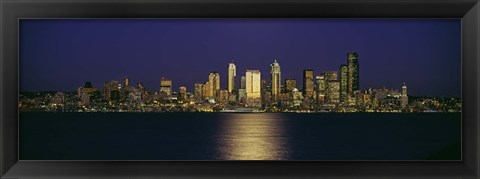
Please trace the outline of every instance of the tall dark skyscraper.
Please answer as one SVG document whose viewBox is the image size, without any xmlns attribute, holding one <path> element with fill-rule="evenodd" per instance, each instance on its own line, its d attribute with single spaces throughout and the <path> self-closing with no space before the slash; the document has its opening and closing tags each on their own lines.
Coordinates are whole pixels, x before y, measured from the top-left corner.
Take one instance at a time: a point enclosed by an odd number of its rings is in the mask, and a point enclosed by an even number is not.
<svg viewBox="0 0 480 179">
<path fill-rule="evenodd" d="M 348 66 L 344 64 L 342 64 L 339 69 L 340 75 L 340 102 L 344 102 L 348 94 Z"/>
<path fill-rule="evenodd" d="M 313 69 L 305 69 L 303 72 L 303 92 L 305 98 L 308 98 L 313 99 L 314 97 L 314 76 Z"/>
<path fill-rule="evenodd" d="M 359 82 L 359 68 L 358 57 L 358 53 L 354 52 L 349 52 L 347 55 L 348 76 L 348 86 L 347 91 L 348 95 L 353 96 L 354 92 L 359 90 L 360 89 Z"/>
</svg>

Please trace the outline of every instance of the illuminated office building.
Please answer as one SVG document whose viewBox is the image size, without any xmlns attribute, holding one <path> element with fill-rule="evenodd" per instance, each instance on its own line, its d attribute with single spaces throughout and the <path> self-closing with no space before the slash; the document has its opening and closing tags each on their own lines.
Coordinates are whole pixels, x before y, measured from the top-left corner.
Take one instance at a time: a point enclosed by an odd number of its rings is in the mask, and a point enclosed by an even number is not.
<svg viewBox="0 0 480 179">
<path fill-rule="evenodd" d="M 163 95 L 170 96 L 172 93 L 172 80 L 167 79 L 162 77 L 160 81 L 160 94 L 165 94 Z"/>
<path fill-rule="evenodd" d="M 240 88 L 242 89 L 246 89 L 246 77 L 245 76 L 241 76 L 241 84 Z"/>
<path fill-rule="evenodd" d="M 105 82 L 104 85 L 103 92 L 103 96 L 105 100 L 110 100 L 111 88 L 111 86 L 109 82 Z"/>
<path fill-rule="evenodd" d="M 125 88 L 129 87 L 129 81 L 128 77 L 125 77 L 124 80 L 124 86 Z"/>
<path fill-rule="evenodd" d="M 316 79 L 316 87 L 317 103 L 320 104 L 324 103 L 325 96 L 326 82 L 325 77 L 325 73 L 321 73 L 321 74 L 316 76 L 315 81 Z"/>
<path fill-rule="evenodd" d="M 312 99 L 314 98 L 314 93 L 315 95 L 314 88 L 314 74 L 312 69 L 307 69 L 303 71 L 303 93 L 305 98 Z"/>
<path fill-rule="evenodd" d="M 247 69 L 245 78 L 246 84 L 246 96 L 247 102 L 249 106 L 258 106 L 260 105 L 261 93 L 261 74 L 259 70 L 248 70 Z"/>
<path fill-rule="evenodd" d="M 407 87 L 405 81 L 402 86 L 401 101 L 401 105 L 402 107 L 406 107 L 408 104 L 408 100 Z"/>
<path fill-rule="evenodd" d="M 359 82 L 359 69 L 358 54 L 355 52 L 351 52 L 347 54 L 347 58 L 348 74 L 348 87 L 347 85 L 348 91 L 348 95 L 353 96 L 354 92 L 359 90 L 360 89 Z"/>
<path fill-rule="evenodd" d="M 218 93 L 219 93 L 218 98 L 217 96 L 217 100 L 219 103 L 223 103 L 228 102 L 229 97 L 229 93 L 228 90 L 224 89 L 220 89 Z"/>
<path fill-rule="evenodd" d="M 339 103 L 340 101 L 340 82 L 338 81 L 328 81 L 326 84 L 326 94 L 325 96 L 327 103 Z"/>
<path fill-rule="evenodd" d="M 180 100 L 184 100 L 186 97 L 187 92 L 187 88 L 185 86 L 181 86 L 180 88 L 179 86 L 179 98 Z"/>
<path fill-rule="evenodd" d="M 88 93 L 84 92 L 83 94 L 82 92 L 81 99 L 82 99 L 81 102 L 82 105 L 89 105 L 90 103 L 90 96 L 92 96 Z"/>
<path fill-rule="evenodd" d="M 213 95 L 212 93 L 211 95 L 211 91 L 210 89 L 211 85 L 210 85 L 209 81 L 206 81 L 202 86 L 202 100 L 204 100 L 212 97 Z"/>
<path fill-rule="evenodd" d="M 234 89 L 235 91 L 236 85 L 235 85 L 236 83 L 236 67 L 234 63 L 229 63 L 228 72 L 228 87 L 227 89 L 229 93 L 233 93 Z"/>
<path fill-rule="evenodd" d="M 293 89 L 297 88 L 296 81 L 295 79 L 286 79 L 285 82 L 285 92 L 287 92 L 288 93 L 293 91 Z"/>
<path fill-rule="evenodd" d="M 337 71 L 330 71 L 323 73 L 323 74 L 326 82 L 331 81 L 336 81 L 338 80 Z"/>
<path fill-rule="evenodd" d="M 275 60 L 274 61 L 270 66 L 271 68 L 270 72 L 271 74 L 271 96 L 273 101 L 277 101 L 278 95 L 280 94 L 281 84 L 281 72 L 279 63 Z"/>
<path fill-rule="evenodd" d="M 218 96 L 218 92 L 220 89 L 220 76 L 218 72 L 214 71 L 213 71 L 211 72 L 210 72 L 208 80 L 210 86 L 209 89 L 210 91 L 208 96 L 206 97 L 216 97 Z"/>
<path fill-rule="evenodd" d="M 347 97 L 348 93 L 348 66 L 344 64 L 342 64 L 339 69 L 340 75 L 340 102 L 344 102 Z"/>
<path fill-rule="evenodd" d="M 202 88 L 203 84 L 199 83 L 196 83 L 194 87 L 195 91 L 194 90 L 194 95 L 196 100 L 202 100 L 203 96 L 202 95 Z"/>
</svg>

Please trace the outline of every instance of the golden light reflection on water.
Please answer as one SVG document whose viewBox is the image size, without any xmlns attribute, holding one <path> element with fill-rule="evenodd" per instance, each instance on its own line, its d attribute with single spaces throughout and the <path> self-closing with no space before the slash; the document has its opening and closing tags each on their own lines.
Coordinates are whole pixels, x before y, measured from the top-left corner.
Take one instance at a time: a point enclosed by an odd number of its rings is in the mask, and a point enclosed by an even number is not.
<svg viewBox="0 0 480 179">
<path fill-rule="evenodd" d="M 265 113 L 253 113 L 243 114 L 229 114 L 227 118 L 222 121 L 226 125 L 221 129 L 217 140 L 218 144 L 219 160 L 284 160 L 288 159 L 287 139 L 284 133 L 283 122 L 281 115 Z"/>
</svg>

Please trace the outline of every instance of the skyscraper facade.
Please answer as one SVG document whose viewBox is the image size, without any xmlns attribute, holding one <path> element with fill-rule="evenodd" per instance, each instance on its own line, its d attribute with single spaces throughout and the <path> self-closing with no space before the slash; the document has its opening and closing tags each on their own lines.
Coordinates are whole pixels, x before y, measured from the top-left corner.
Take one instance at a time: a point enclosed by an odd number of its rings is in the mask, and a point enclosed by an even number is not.
<svg viewBox="0 0 480 179">
<path fill-rule="evenodd" d="M 286 79 L 285 82 L 285 92 L 287 92 L 288 93 L 293 91 L 293 89 L 297 88 L 296 80 L 294 79 Z"/>
<path fill-rule="evenodd" d="M 324 73 L 323 73 L 325 77 L 325 81 L 337 81 L 338 79 L 337 71 L 329 71 Z"/>
<path fill-rule="evenodd" d="M 209 82 L 209 81 L 206 81 L 202 86 L 202 100 L 209 99 L 207 98 L 211 98 L 213 97 L 213 93 L 212 95 L 210 88 L 211 86 Z"/>
<path fill-rule="evenodd" d="M 160 81 L 160 93 L 165 95 L 170 96 L 172 93 L 172 80 L 167 79 L 162 77 Z"/>
<path fill-rule="evenodd" d="M 130 78 L 126 77 L 124 79 L 124 85 L 125 87 L 129 87 L 129 83 L 130 85 L 129 80 L 129 79 Z"/>
<path fill-rule="evenodd" d="M 326 93 L 325 98 L 328 103 L 339 103 L 340 97 L 340 83 L 337 79 L 337 81 L 328 81 L 326 87 Z"/>
<path fill-rule="evenodd" d="M 109 83 L 108 81 L 104 83 L 103 95 L 104 99 L 108 101 L 110 100 L 110 96 L 111 88 L 110 81 Z"/>
<path fill-rule="evenodd" d="M 186 97 L 187 92 L 187 88 L 185 86 L 181 86 L 180 88 L 179 86 L 179 98 L 180 100 L 184 100 Z"/>
<path fill-rule="evenodd" d="M 247 100 L 252 99 L 260 99 L 261 95 L 261 74 L 259 70 L 248 70 L 247 69 L 245 78 L 246 84 L 246 94 Z"/>
<path fill-rule="evenodd" d="M 347 97 L 348 93 L 348 66 L 344 64 L 342 64 L 339 69 L 340 75 L 340 102 L 344 102 Z"/>
<path fill-rule="evenodd" d="M 195 100 L 201 100 L 203 99 L 202 92 L 202 88 L 203 84 L 199 83 L 196 83 L 194 87 L 195 90 L 194 93 Z"/>
<path fill-rule="evenodd" d="M 236 65 L 233 63 L 229 63 L 228 70 L 228 85 L 227 89 L 229 93 L 233 93 L 233 92 L 236 88 Z"/>
<path fill-rule="evenodd" d="M 313 99 L 314 97 L 315 92 L 314 91 L 314 76 L 313 69 L 307 69 L 303 71 L 303 93 L 305 97 L 306 98 Z"/>
<path fill-rule="evenodd" d="M 402 86 L 401 101 L 401 105 L 402 107 L 406 107 L 408 104 L 408 100 L 407 87 L 405 81 Z"/>
<path fill-rule="evenodd" d="M 218 90 L 220 90 L 220 76 L 218 72 L 214 71 L 211 71 L 209 75 L 209 81 L 208 81 L 210 86 L 209 88 L 210 92 L 209 93 L 209 97 L 217 97 L 218 95 Z"/>
<path fill-rule="evenodd" d="M 270 66 L 271 68 L 270 72 L 271 74 L 271 96 L 273 101 L 277 101 L 278 99 L 278 95 L 280 94 L 281 86 L 281 71 L 279 63 L 275 60 L 274 61 Z"/>
<path fill-rule="evenodd" d="M 316 76 L 316 90 L 317 94 L 325 94 L 326 85 L 325 74 L 326 73 L 321 73 L 321 74 Z"/>
<path fill-rule="evenodd" d="M 359 70 L 358 53 L 354 52 L 349 52 L 347 55 L 348 76 L 348 82 L 347 91 L 348 95 L 353 96 L 354 92 L 359 90 L 360 89 L 359 82 Z"/>
<path fill-rule="evenodd" d="M 240 88 L 242 89 L 246 89 L 246 77 L 245 76 L 241 76 L 241 80 L 239 81 L 241 81 Z"/>
</svg>

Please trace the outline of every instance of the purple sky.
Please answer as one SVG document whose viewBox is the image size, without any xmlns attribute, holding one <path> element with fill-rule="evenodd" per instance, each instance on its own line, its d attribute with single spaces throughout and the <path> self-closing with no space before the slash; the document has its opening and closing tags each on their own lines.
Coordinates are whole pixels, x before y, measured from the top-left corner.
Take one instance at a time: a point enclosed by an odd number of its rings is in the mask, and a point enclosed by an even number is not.
<svg viewBox="0 0 480 179">
<path fill-rule="evenodd" d="M 91 81 L 96 88 L 102 88 L 105 81 L 116 80 L 122 81 L 127 75 L 132 83 L 143 82 L 147 89 L 158 91 L 160 77 L 166 77 L 173 80 L 174 90 L 183 85 L 191 92 L 196 82 L 202 83 L 207 81 L 209 71 L 219 71 L 221 78 L 221 88 L 226 88 L 228 63 L 234 60 L 237 66 L 237 79 L 244 75 L 246 69 L 257 69 L 261 71 L 263 79 L 269 80 L 269 65 L 276 58 L 280 64 L 282 72 L 282 81 L 287 78 L 297 78 L 297 87 L 302 88 L 302 70 L 309 68 L 314 69 L 315 76 L 324 71 L 338 70 L 340 65 L 346 63 L 346 52 L 355 51 L 359 53 L 360 75 L 360 89 L 383 86 L 400 89 L 402 82 L 406 81 L 410 95 L 445 96 L 461 96 L 461 19 L 260 19 L 117 19 L 113 20 L 101 19 L 21 19 L 20 24 L 20 91 L 72 91 L 81 86 L 87 81 Z"/>
</svg>

